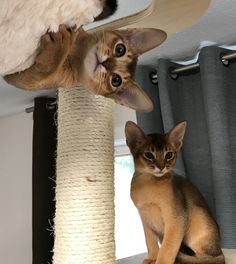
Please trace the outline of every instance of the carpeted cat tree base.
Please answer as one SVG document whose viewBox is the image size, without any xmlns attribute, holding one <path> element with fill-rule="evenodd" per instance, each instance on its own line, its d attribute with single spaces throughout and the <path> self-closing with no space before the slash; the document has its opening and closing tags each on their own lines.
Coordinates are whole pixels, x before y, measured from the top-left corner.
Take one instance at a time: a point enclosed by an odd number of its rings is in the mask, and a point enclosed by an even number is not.
<svg viewBox="0 0 236 264">
<path fill-rule="evenodd" d="M 58 114 L 58 134 L 57 167 L 56 204 L 55 227 L 55 239 L 53 264 L 82 264 L 86 263 L 97 264 L 110 264 L 115 263 L 114 224 L 114 167 L 113 126 L 113 102 L 105 98 L 92 95 L 85 87 L 78 87 L 70 89 L 62 89 L 59 91 Z"/>
</svg>

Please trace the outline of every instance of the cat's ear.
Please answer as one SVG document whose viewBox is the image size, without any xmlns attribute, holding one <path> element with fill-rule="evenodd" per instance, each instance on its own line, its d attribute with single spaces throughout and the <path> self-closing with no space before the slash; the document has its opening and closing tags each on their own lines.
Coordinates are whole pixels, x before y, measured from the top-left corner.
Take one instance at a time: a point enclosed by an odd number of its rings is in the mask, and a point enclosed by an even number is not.
<svg viewBox="0 0 236 264">
<path fill-rule="evenodd" d="M 133 52 L 138 55 L 142 54 L 158 46 L 167 39 L 167 34 L 163 31 L 159 29 L 149 28 L 143 28 L 137 29 L 139 28 L 133 28 L 135 29 L 120 30 L 119 33 L 123 36 L 125 40 L 127 40 Z"/>
<path fill-rule="evenodd" d="M 125 128 L 126 142 L 132 153 L 135 153 L 137 149 L 143 145 L 147 140 L 146 136 L 140 127 L 133 122 L 131 121 L 127 121 L 129 122 L 126 122 Z"/>
<path fill-rule="evenodd" d="M 187 123 L 186 121 L 185 121 L 178 124 L 173 128 L 171 129 L 169 133 L 167 133 L 167 140 L 170 145 L 174 147 L 176 151 L 179 151 L 182 146 Z"/>
<path fill-rule="evenodd" d="M 125 87 L 109 96 L 107 96 L 113 99 L 114 99 L 116 103 L 123 105 L 138 111 L 143 112 L 148 112 L 152 111 L 153 107 L 153 104 L 151 100 L 147 95 L 135 82 L 131 81 L 125 85 Z"/>
</svg>

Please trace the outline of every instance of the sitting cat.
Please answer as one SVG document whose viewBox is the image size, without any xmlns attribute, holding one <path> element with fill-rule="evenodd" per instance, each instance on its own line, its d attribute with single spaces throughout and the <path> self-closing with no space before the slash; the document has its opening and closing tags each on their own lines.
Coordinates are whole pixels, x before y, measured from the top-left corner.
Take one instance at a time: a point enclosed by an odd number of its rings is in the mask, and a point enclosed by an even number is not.
<svg viewBox="0 0 236 264">
<path fill-rule="evenodd" d="M 221 264 L 225 263 L 220 244 L 220 237 L 217 224 L 213 218 L 206 202 L 201 194 L 196 187 L 191 184 L 188 180 L 182 177 L 174 175 L 172 169 L 176 161 L 177 155 L 181 148 L 186 127 L 186 122 L 180 123 L 167 133 L 163 135 L 155 134 L 145 135 L 143 131 L 134 123 L 130 121 L 126 123 L 125 131 L 127 142 L 134 159 L 135 169 L 131 185 L 131 197 L 139 212 L 143 225 L 148 252 L 148 258 L 143 261 L 143 264 L 171 264 L 175 263 L 182 264 Z M 157 241 L 161 242 L 161 247 L 159 248 Z"/>
<path fill-rule="evenodd" d="M 70 29 L 67 29 L 65 25 L 60 25 L 58 33 L 47 33 L 41 37 L 40 51 L 36 58 L 35 63 L 29 68 L 21 72 L 4 76 L 4 79 L 11 84 L 24 89 L 36 89 L 66 87 L 68 88 L 74 86 L 80 82 L 96 94 L 102 95 L 113 99 L 118 103 L 140 111 L 151 111 L 153 106 L 151 101 L 148 96 L 144 93 L 132 79 L 133 77 L 138 56 L 151 49 L 161 44 L 166 38 L 166 33 L 157 29 L 133 29 L 110 31 L 105 31 L 91 34 L 86 32 L 81 28 L 76 32 Z"/>
</svg>

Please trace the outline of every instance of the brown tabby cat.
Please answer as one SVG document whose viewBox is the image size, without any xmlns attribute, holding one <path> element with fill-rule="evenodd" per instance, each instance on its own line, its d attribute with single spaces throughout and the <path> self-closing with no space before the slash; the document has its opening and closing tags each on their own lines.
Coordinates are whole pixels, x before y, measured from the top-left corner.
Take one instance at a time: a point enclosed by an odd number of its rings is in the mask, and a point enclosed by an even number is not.
<svg viewBox="0 0 236 264">
<path fill-rule="evenodd" d="M 196 187 L 187 180 L 182 177 L 174 175 L 172 169 L 176 161 L 177 155 L 181 148 L 186 127 L 186 122 L 180 123 L 165 135 L 155 134 L 147 135 L 134 123 L 130 121 L 126 123 L 125 131 L 127 142 L 134 159 L 135 167 L 135 171 L 131 185 L 131 197 L 139 212 L 143 225 L 148 252 L 148 258 L 143 261 L 143 264 L 171 264 L 175 263 L 188 264 L 221 264 L 225 263 L 220 244 L 220 237 L 218 227 L 210 212 L 205 200 Z M 157 241 L 161 243 L 160 250 Z"/>
<path fill-rule="evenodd" d="M 148 96 L 144 93 L 132 79 L 137 61 L 139 55 L 161 44 L 166 38 L 166 33 L 160 30 L 154 29 L 133 29 L 101 32 L 93 34 L 89 34 L 81 28 L 76 32 L 66 28 L 66 26 L 61 25 L 58 33 L 47 33 L 41 39 L 41 44 L 40 51 L 33 65 L 25 71 L 5 76 L 4 79 L 9 83 L 24 89 L 36 89 L 66 87 L 71 87 L 75 85 L 79 82 L 83 84 L 96 94 L 102 95 L 106 97 L 114 99 L 117 103 L 133 108 L 140 111 L 152 111 L 152 103 Z"/>
</svg>

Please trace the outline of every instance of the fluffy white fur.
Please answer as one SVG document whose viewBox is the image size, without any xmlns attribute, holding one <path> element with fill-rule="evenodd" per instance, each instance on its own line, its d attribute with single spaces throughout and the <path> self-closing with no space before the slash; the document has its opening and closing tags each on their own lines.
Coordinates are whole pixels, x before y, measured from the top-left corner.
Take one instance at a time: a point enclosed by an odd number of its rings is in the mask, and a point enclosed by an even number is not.
<svg viewBox="0 0 236 264">
<path fill-rule="evenodd" d="M 96 16 L 101 13 L 102 9 L 101 2 L 100 0 L 1 0 L 0 17 L 0 75 L 8 74 L 23 70 L 31 66 L 34 61 L 40 38 L 47 30 L 57 32 L 59 24 L 65 24 L 69 26 L 77 25 L 77 27 L 93 21 Z"/>
</svg>

